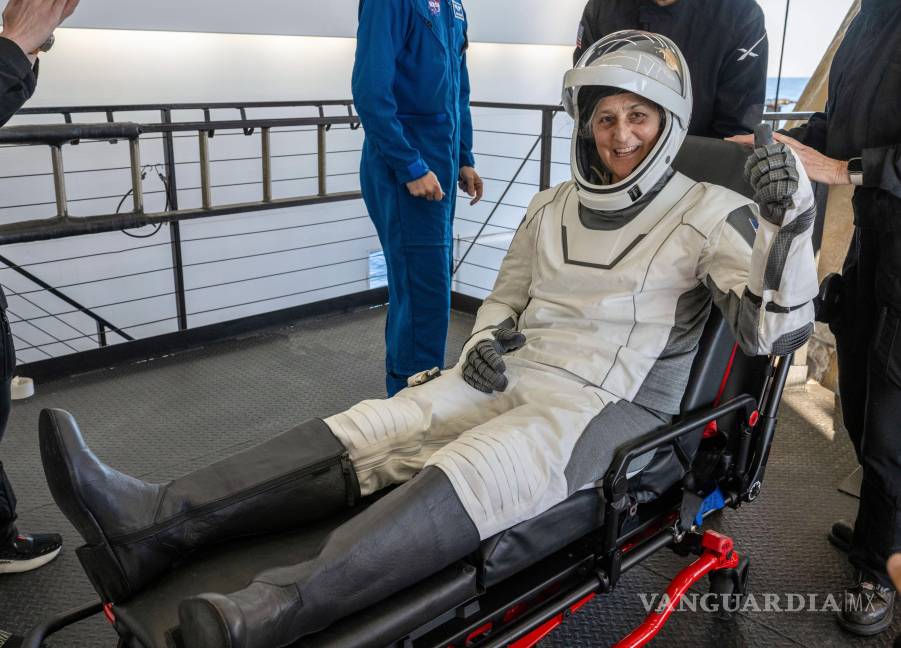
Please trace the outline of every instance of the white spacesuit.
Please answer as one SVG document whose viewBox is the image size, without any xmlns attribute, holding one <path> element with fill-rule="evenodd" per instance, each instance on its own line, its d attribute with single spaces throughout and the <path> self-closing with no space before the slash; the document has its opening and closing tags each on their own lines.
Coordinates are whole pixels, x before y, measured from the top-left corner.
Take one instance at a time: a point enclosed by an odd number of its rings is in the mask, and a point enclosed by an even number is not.
<svg viewBox="0 0 901 648">
<path fill-rule="evenodd" d="M 492 292 L 478 312 L 473 334 L 457 367 L 385 400 L 368 400 L 325 420 L 311 419 L 272 439 L 164 484 L 147 483 L 108 467 L 89 450 L 71 415 L 57 410 L 41 413 L 41 450 L 48 484 L 58 505 L 86 540 L 80 556 L 93 583 L 110 602 L 125 599 L 165 573 L 183 554 L 232 537 L 297 527 L 330 514 L 389 485 L 399 485 L 335 528 L 312 560 L 259 573 L 244 589 L 227 594 L 205 593 L 183 599 L 179 607 L 180 631 L 188 648 L 271 648 L 285 645 L 403 589 L 477 550 L 481 540 L 545 511 L 603 475 L 617 446 L 664 425 L 678 409 L 711 302 L 723 311 L 744 351 L 751 354 L 787 354 L 805 342 L 811 330 L 817 285 L 811 241 L 814 197 L 802 169 L 782 146 L 756 148 L 746 169 L 764 209 L 721 187 L 694 182 L 669 168 L 684 138 L 691 112 L 690 80 L 681 53 L 668 39 L 643 32 L 618 32 L 594 44 L 565 79 L 564 103 L 575 122 L 572 155 L 574 180 L 535 196 L 514 238 Z M 604 146 L 604 128 L 594 119 L 616 101 L 652 104 L 652 119 L 621 124 L 646 146 Z M 625 157 L 632 161 L 622 176 L 615 171 Z"/>
<path fill-rule="evenodd" d="M 814 200 L 810 185 L 801 168 L 798 189 L 780 227 L 758 216 L 758 207 L 743 196 L 718 186 L 695 182 L 671 170 L 669 164 L 682 144 L 691 112 L 690 81 L 681 53 L 662 39 L 618 37 L 594 46 L 566 77 L 565 104 L 575 122 L 572 157 L 574 179 L 535 196 L 503 262 L 494 289 L 477 313 L 473 336 L 466 346 L 460 364 L 429 383 L 406 389 L 390 399 L 363 402 L 325 421 L 349 450 L 364 494 L 410 478 L 428 464 L 445 471 L 483 539 L 534 516 L 601 477 L 618 444 L 661 426 L 670 415 L 677 414 L 711 302 L 723 311 L 743 350 L 749 355 L 790 353 L 804 343 L 812 330 L 817 282 L 811 236 Z M 585 115 L 579 115 L 579 89 L 584 86 L 604 86 L 640 92 L 666 110 L 663 131 L 654 149 L 628 178 L 613 186 L 592 182 L 590 149 L 595 141 L 583 136 Z M 468 350 L 499 327 L 522 332 L 526 343 L 503 356 L 508 384 L 504 392 L 478 393 L 463 379 Z"/>
</svg>

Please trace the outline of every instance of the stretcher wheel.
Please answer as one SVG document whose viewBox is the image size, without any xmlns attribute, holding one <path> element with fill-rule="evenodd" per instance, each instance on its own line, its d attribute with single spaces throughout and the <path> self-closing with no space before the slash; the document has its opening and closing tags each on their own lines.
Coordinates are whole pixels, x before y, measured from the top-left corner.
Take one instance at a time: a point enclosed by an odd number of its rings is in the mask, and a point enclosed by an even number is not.
<svg viewBox="0 0 901 648">
<path fill-rule="evenodd" d="M 741 609 L 748 591 L 750 560 L 747 556 L 741 556 L 737 567 L 730 569 L 724 569 L 709 573 L 710 587 L 710 593 L 716 595 L 717 600 L 711 605 L 716 607 L 715 615 L 718 619 L 727 620 L 732 619 L 733 613 Z"/>
</svg>

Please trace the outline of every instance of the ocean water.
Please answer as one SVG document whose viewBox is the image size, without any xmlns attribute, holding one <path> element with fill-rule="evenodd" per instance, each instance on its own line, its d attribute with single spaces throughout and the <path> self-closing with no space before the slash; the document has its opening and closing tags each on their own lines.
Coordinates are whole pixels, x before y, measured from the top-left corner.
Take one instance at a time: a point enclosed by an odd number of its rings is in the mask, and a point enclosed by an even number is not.
<svg viewBox="0 0 901 648">
<path fill-rule="evenodd" d="M 784 99 L 790 102 L 780 106 L 779 112 L 788 112 L 794 109 L 795 105 L 805 88 L 809 80 L 809 77 L 783 77 L 779 86 L 779 99 L 781 103 Z M 772 77 L 767 79 L 766 90 L 767 111 L 773 111 L 772 105 L 776 97 L 777 78 Z"/>
</svg>

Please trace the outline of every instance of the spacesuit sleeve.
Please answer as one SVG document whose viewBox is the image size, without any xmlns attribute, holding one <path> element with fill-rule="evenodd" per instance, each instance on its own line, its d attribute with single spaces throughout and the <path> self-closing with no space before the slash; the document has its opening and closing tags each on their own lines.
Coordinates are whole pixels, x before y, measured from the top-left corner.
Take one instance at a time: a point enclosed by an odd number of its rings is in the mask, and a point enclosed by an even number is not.
<svg viewBox="0 0 901 648">
<path fill-rule="evenodd" d="M 356 54 L 352 76 L 352 93 L 355 105 L 364 127 L 366 136 L 392 168 L 401 184 L 423 177 L 430 170 L 417 149 L 412 146 L 405 136 L 403 127 L 397 116 L 398 106 L 391 90 L 394 86 L 397 57 L 401 55 L 411 23 L 411 8 L 402 0 L 370 0 L 361 1 Z"/>
<path fill-rule="evenodd" d="M 532 260 L 534 253 L 539 219 L 530 218 L 528 214 L 517 230 L 501 266 L 493 289 L 477 312 L 472 334 L 465 346 L 463 356 L 477 341 L 491 337 L 491 330 L 498 328 L 517 329 L 520 315 L 528 303 L 532 278 Z"/>
<path fill-rule="evenodd" d="M 795 207 L 788 211 L 781 228 L 759 217 L 757 205 L 750 203 L 734 210 L 710 235 L 699 265 L 698 278 L 707 285 L 717 306 L 725 317 L 743 351 L 749 355 L 786 355 L 802 347 L 813 331 L 814 311 L 813 299 L 818 293 L 818 281 L 811 237 L 816 209 L 809 180 L 802 175 L 801 187 L 795 197 Z"/>
<path fill-rule="evenodd" d="M 885 147 L 864 149 L 862 154 L 863 176 L 863 187 L 878 188 L 890 193 L 896 197 L 901 198 L 901 145 L 894 145 Z"/>
</svg>

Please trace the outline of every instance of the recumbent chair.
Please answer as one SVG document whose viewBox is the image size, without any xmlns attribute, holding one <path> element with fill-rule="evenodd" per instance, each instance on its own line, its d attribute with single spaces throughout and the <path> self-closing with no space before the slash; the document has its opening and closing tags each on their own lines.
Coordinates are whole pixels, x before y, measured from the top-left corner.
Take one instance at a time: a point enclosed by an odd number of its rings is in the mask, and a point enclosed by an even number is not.
<svg viewBox="0 0 901 648">
<path fill-rule="evenodd" d="M 669 590 L 674 604 L 687 588 L 709 573 L 714 592 L 743 594 L 748 571 L 748 559 L 739 559 L 728 537 L 699 530 L 705 517 L 725 507 L 752 502 L 759 494 L 791 357 L 748 358 L 738 348 L 718 309 L 711 309 L 682 404 L 682 414 L 674 423 L 620 448 L 599 486 L 581 491 L 547 512 L 484 541 L 476 554 L 387 599 L 295 644 L 295 648 L 361 648 L 365 647 L 438 648 L 533 646 L 594 596 L 612 590 L 627 571 L 652 554 L 667 547 L 683 555 L 698 554 L 698 560 L 677 576 Z M 24 648 L 40 648 L 44 638 L 63 627 L 102 612 L 118 634 L 120 648 L 182 648 L 176 607 L 183 598 L 203 592 L 230 592 L 243 588 L 259 571 L 312 558 L 329 532 L 356 511 L 352 510 L 301 531 L 220 546 L 196 556 L 130 600 L 113 605 L 103 600 L 50 620 L 28 633 Z M 742 176 L 748 150 L 725 141 L 688 137 L 673 166 L 695 180 L 721 184 L 748 196 L 750 191 Z M 659 631 L 669 614 L 652 611 L 645 623 L 616 646 L 643 646 Z M 653 460 L 636 475 L 628 471 L 632 460 L 654 450 Z"/>
</svg>

